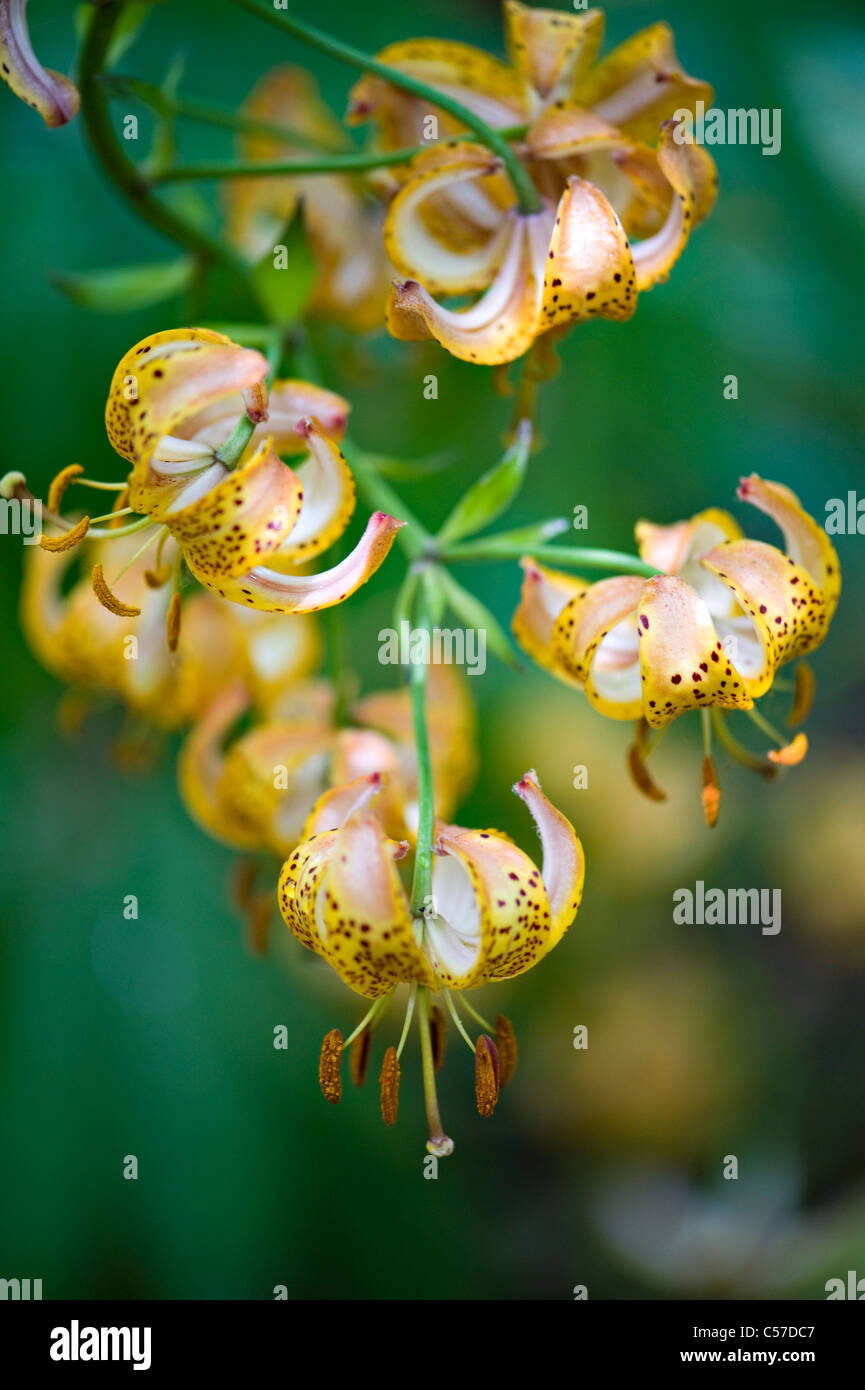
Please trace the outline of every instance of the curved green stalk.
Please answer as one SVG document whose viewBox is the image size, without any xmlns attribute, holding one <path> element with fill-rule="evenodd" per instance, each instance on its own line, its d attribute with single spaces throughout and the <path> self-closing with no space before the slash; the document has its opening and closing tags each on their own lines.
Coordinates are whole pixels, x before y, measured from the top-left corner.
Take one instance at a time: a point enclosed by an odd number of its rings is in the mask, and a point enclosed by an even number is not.
<svg viewBox="0 0 865 1390">
<path fill-rule="evenodd" d="M 93 150 L 109 178 L 130 203 L 143 220 L 170 239 L 183 245 L 208 261 L 221 263 L 235 278 L 249 284 L 249 270 L 245 262 L 231 250 L 181 217 L 154 197 L 145 179 L 133 161 L 129 159 L 112 123 L 102 71 L 114 33 L 125 6 L 116 0 L 94 8 L 82 50 L 79 78 L 81 113 Z"/>
<path fill-rule="evenodd" d="M 264 10 L 253 0 L 232 0 L 240 7 L 283 30 L 305 43 L 352 67 L 374 74 L 389 83 L 429 102 L 431 106 L 445 111 L 461 123 L 501 159 L 517 195 L 520 211 L 526 215 L 541 211 L 541 199 L 526 169 L 501 133 L 495 130 L 461 103 L 433 86 L 381 62 L 372 56 L 327 34 L 283 11 Z"/>
<path fill-rule="evenodd" d="M 534 559 L 546 561 L 566 567 L 589 569 L 607 569 L 651 578 L 659 573 L 657 569 L 632 554 L 608 549 L 542 545 L 533 547 L 529 544 L 498 539 L 494 537 L 442 548 L 439 558 L 448 563 L 466 561 L 517 558 L 528 555 Z"/>
</svg>

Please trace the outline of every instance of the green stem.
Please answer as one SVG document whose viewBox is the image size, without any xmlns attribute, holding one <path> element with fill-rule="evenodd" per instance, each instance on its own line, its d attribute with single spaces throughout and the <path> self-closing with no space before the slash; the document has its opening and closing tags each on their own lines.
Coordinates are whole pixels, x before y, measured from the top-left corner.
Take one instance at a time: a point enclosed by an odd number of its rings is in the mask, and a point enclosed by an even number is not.
<svg viewBox="0 0 865 1390">
<path fill-rule="evenodd" d="M 426 662 L 412 662 L 410 682 L 417 766 L 418 794 L 418 827 L 412 887 L 412 911 L 420 916 L 431 899 L 432 879 L 433 838 L 435 819 L 433 779 L 426 714 L 426 697 L 428 666 Z M 420 598 L 417 609 L 417 627 L 431 635 L 431 625 L 425 600 Z"/>
<path fill-rule="evenodd" d="M 255 0 L 234 0 L 240 7 L 289 33 L 294 37 L 345 64 L 373 74 L 393 85 L 425 100 L 433 107 L 447 112 L 475 135 L 501 159 L 516 192 L 521 213 L 528 214 L 539 212 L 542 206 L 540 197 L 528 173 L 501 133 L 493 129 L 460 102 L 419 79 L 381 62 L 372 56 L 325 33 L 283 11 L 261 9 Z"/>
<path fill-rule="evenodd" d="M 106 90 L 101 80 L 102 71 L 115 30 L 125 6 L 116 0 L 94 8 L 82 51 L 79 78 L 81 113 L 93 149 L 106 174 L 142 218 L 159 232 L 193 251 L 220 263 L 236 278 L 248 285 L 249 273 L 243 260 L 222 244 L 166 207 L 153 196 L 144 177 L 127 155 L 114 129 L 108 104 Z"/>
<path fill-rule="evenodd" d="M 606 549 L 540 545 L 534 548 L 511 541 L 499 541 L 494 537 L 443 548 L 439 558 L 449 563 L 459 561 L 518 558 L 528 554 L 534 559 L 549 561 L 567 567 L 590 569 L 610 569 L 646 577 L 656 576 L 659 571 L 637 557 L 627 553 Z"/>
<path fill-rule="evenodd" d="M 246 116 L 231 109 L 196 99 L 170 96 L 158 86 L 134 77 L 116 74 L 105 74 L 99 79 L 112 96 L 122 96 L 136 100 L 150 108 L 163 117 L 174 116 L 246 134 L 268 137 L 314 152 L 336 150 L 343 146 L 314 139 L 306 133 L 284 125 Z"/>
<path fill-rule="evenodd" d="M 297 175 L 308 176 L 322 174 L 353 174 L 406 163 L 431 148 L 457 144 L 456 138 L 428 142 L 390 152 L 372 150 L 321 156 L 313 159 L 254 163 L 240 161 L 171 167 L 159 171 L 153 176 L 155 182 L 172 182 L 211 179 L 225 180 L 256 177 L 281 177 Z M 501 133 L 506 138 L 516 138 L 527 129 L 521 126 Z"/>
</svg>

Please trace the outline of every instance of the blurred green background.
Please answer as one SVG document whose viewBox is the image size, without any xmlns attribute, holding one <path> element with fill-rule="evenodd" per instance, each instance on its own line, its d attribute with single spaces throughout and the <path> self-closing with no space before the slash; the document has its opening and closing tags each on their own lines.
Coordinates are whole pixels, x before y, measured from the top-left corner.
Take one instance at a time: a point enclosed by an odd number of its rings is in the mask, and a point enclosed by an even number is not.
<svg viewBox="0 0 865 1390">
<path fill-rule="evenodd" d="M 116 715 L 96 716 L 76 742 L 63 739 L 54 720 L 60 688 L 27 653 L 15 619 L 21 543 L 1 540 L 3 934 L 0 943 L 0 1276 L 42 1278 L 45 1297 L 267 1298 L 282 1284 L 293 1298 L 566 1298 L 582 1283 L 592 1298 L 677 1297 L 722 1292 L 821 1298 L 826 1278 L 865 1268 L 865 909 L 862 590 L 865 537 L 838 537 L 846 590 L 828 640 L 813 660 L 819 685 L 806 763 L 772 786 L 720 761 L 724 797 L 718 829 L 707 832 L 698 813 L 699 729 L 681 720 L 660 749 L 655 773 L 670 795 L 662 806 L 642 802 L 623 770 L 629 735 L 534 669 L 518 675 L 494 663 L 471 683 L 480 708 L 482 771 L 462 822 L 502 826 L 531 851 L 533 835 L 509 786 L 530 765 L 582 834 L 589 863 L 584 907 L 566 940 L 539 969 L 478 999 L 514 1018 L 522 1048 L 520 1068 L 492 1123 L 475 1115 L 470 1056 L 453 1039 L 441 1086 L 442 1111 L 457 1152 L 426 1182 L 419 1060 L 413 1042 L 405 1056 L 399 1125 L 382 1127 L 374 1083 L 330 1109 L 317 1093 L 317 1050 L 327 1028 L 353 1026 L 356 1000 L 279 927 L 269 959 L 251 958 L 225 894 L 232 856 L 189 823 L 177 798 L 170 742 L 152 773 L 130 776 L 111 764 Z M 783 0 L 698 6 L 666 0 L 609 4 L 607 45 L 660 17 L 671 22 L 684 66 L 714 83 L 718 106 L 782 108 L 783 146 L 773 159 L 754 147 L 716 148 L 721 198 L 666 284 L 643 298 L 631 324 L 581 326 L 564 343 L 562 374 L 542 392 L 544 445 L 509 522 L 589 509 L 587 544 L 629 547 L 636 518 L 671 521 L 709 505 L 730 506 L 756 535 L 776 538 L 734 501 L 737 477 L 754 470 L 790 485 L 820 520 L 828 499 L 862 488 L 864 35 L 860 5 Z M 49 274 L 174 255 L 120 203 L 88 155 L 80 122 L 53 133 L 1 88 L 4 468 L 23 468 L 38 494 L 59 467 L 79 459 L 94 476 L 117 475 L 101 419 L 109 378 L 122 352 L 147 332 L 183 322 L 181 302 L 115 317 L 89 315 L 51 288 Z M 490 373 L 379 336 L 346 355 L 338 387 L 354 401 L 354 436 L 368 449 L 413 456 L 451 449 L 453 466 L 405 493 L 426 521 L 440 521 L 466 482 L 495 460 L 511 407 L 491 391 Z M 235 102 L 277 60 L 311 65 L 339 111 L 352 75 L 216 0 L 173 0 L 159 6 L 121 68 L 158 81 L 175 49 L 186 50 L 185 92 Z M 323 16 L 298 2 L 297 11 L 371 50 L 399 37 L 432 32 L 502 50 L 499 5 L 479 0 L 384 0 L 362 7 L 335 0 Z M 701 877 L 708 885 L 782 888 L 783 931 L 673 926 L 671 892 Z M 384 683 L 375 652 L 403 567 L 398 551 L 348 609 L 351 657 L 369 688 Z M 30 32 L 42 61 L 67 72 L 75 62 L 72 14 L 62 0 L 33 0 Z M 516 565 L 473 570 L 470 582 L 506 624 L 519 594 Z M 229 136 L 189 124 L 182 142 L 187 157 L 229 157 Z M 125 894 L 140 895 L 139 921 L 122 920 Z M 727 1154 L 739 1157 L 739 1182 L 720 1181 Z M 439 400 L 423 400 L 425 372 L 439 374 Z M 125 1154 L 138 1155 L 139 1181 L 122 1180 Z M 589 789 L 572 790 L 573 765 L 588 766 Z M 589 1025 L 589 1051 L 573 1050 L 576 1024 Z M 285 1023 L 291 1046 L 273 1050 L 273 1027 Z M 723 399 L 723 377 L 738 376 L 739 400 Z"/>
</svg>

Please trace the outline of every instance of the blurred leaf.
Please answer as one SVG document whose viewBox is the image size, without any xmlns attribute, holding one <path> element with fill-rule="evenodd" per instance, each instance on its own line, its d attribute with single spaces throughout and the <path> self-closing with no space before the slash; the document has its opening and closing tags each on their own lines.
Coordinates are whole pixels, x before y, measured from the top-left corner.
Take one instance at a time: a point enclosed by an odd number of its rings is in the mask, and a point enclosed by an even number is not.
<svg viewBox="0 0 865 1390">
<path fill-rule="evenodd" d="M 306 235 L 300 209 L 298 209 L 275 244 L 253 269 L 253 280 L 260 303 L 270 319 L 283 325 L 297 320 L 304 308 L 315 283 L 317 275 L 317 264 Z"/>
<path fill-rule="evenodd" d="M 106 62 L 107 68 L 115 65 L 133 45 L 152 7 L 159 0 L 135 0 L 123 8 L 117 22 L 108 51 Z M 83 40 L 94 8 L 91 4 L 78 6 L 75 16 L 75 27 L 78 38 Z"/>
<path fill-rule="evenodd" d="M 189 284 L 194 268 L 194 260 L 188 256 L 173 261 L 80 272 L 58 272 L 51 276 L 51 284 L 62 293 L 83 307 L 99 313 L 122 313 L 156 304 L 181 293 Z"/>
<path fill-rule="evenodd" d="M 526 472 L 531 442 L 531 427 L 528 421 L 521 421 L 514 442 L 497 465 L 479 478 L 461 498 L 442 527 L 437 538 L 441 543 L 449 543 L 474 533 L 486 526 L 508 508 L 522 485 Z"/>
<path fill-rule="evenodd" d="M 491 611 L 475 596 L 458 583 L 446 569 L 436 567 L 436 575 L 445 593 L 449 607 L 471 628 L 484 633 L 491 649 L 505 664 L 515 669 L 521 669 L 506 634 Z"/>
</svg>

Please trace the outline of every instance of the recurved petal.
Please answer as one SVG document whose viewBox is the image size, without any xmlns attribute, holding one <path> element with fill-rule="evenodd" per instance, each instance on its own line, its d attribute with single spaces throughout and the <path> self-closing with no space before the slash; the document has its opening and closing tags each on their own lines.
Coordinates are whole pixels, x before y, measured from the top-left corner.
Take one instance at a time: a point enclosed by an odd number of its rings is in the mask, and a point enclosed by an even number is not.
<svg viewBox="0 0 865 1390">
<path fill-rule="evenodd" d="M 542 329 L 598 317 L 621 321 L 629 319 L 637 305 L 636 280 L 630 245 L 618 217 L 603 194 L 587 180 L 571 176 L 560 201 L 545 264 L 541 318 Z"/>
<path fill-rule="evenodd" d="M 837 605 L 841 587 L 840 567 L 837 554 L 826 532 L 802 507 L 797 496 L 784 485 L 763 480 L 756 473 L 740 480 L 737 496 L 753 504 L 775 521 L 784 535 L 786 551 L 796 564 L 805 568 L 822 592 L 828 623 Z"/>
<path fill-rule="evenodd" d="M 455 147 L 447 163 L 424 155 L 418 157 L 409 179 L 390 205 L 384 227 L 385 249 L 389 260 L 402 275 L 420 280 L 432 295 L 459 295 L 487 288 L 501 261 L 508 243 L 509 222 L 503 215 L 503 204 L 495 198 L 495 180 L 501 181 L 499 162 L 482 146 L 465 144 Z M 475 210 L 481 234 L 470 237 L 457 234 L 461 222 Z M 462 218 L 449 217 L 455 210 L 450 206 L 458 194 L 468 190 L 473 198 L 471 205 L 464 196 L 456 211 Z"/>
<path fill-rule="evenodd" d="M 723 510 L 712 508 L 699 513 L 688 520 L 667 525 L 657 525 L 645 520 L 637 521 L 635 534 L 641 558 L 661 572 L 676 575 L 694 587 L 704 600 L 713 616 L 731 616 L 736 608 L 728 587 L 717 582 L 700 563 L 702 557 L 725 541 L 742 537 L 741 529 L 733 517 Z"/>
<path fill-rule="evenodd" d="M 639 599 L 637 614 L 643 687 L 643 712 L 648 723 L 654 727 L 663 726 L 685 711 L 716 705 L 729 709 L 748 709 L 754 704 L 746 685 L 726 653 L 704 602 L 690 585 L 673 576 L 660 576 L 646 581 Z"/>
<path fill-rule="evenodd" d="M 225 763 L 222 745 L 230 729 L 248 705 L 248 694 L 241 686 L 226 688 L 219 694 L 187 737 L 178 757 L 178 777 L 181 796 L 192 819 L 210 834 L 235 848 L 258 849 L 265 847 L 260 829 L 222 798 L 220 789 Z"/>
<path fill-rule="evenodd" d="M 374 815 L 368 809 L 354 812 L 335 836 L 327 869 L 316 896 L 316 917 L 327 960 L 345 982 L 358 993 L 373 998 L 385 993 L 394 983 L 415 981 L 434 986 L 433 973 L 416 940 L 411 912 L 394 860 L 402 855 L 403 847 L 387 839 Z"/>
<path fill-rule="evenodd" d="M 539 785 L 535 772 L 531 770 L 514 786 L 514 791 L 527 805 L 539 833 L 543 852 L 542 877 L 551 910 L 551 926 L 546 945 L 547 952 L 556 945 L 575 918 L 581 902 L 585 873 L 585 860 L 581 843 L 568 819 L 546 798 Z"/>
<path fill-rule="evenodd" d="M 266 359 L 257 351 L 237 346 L 224 336 L 205 329 L 177 329 L 153 334 L 128 351 L 117 366 L 112 380 L 106 410 L 106 427 L 112 447 L 134 466 L 130 482 L 130 503 L 139 511 L 158 511 L 164 500 L 166 486 L 172 496 L 177 481 L 173 477 L 167 483 L 148 477 L 148 464 L 163 435 L 177 435 L 187 417 L 228 396 L 238 396 L 259 389 L 269 371 Z"/>
<path fill-rule="evenodd" d="M 699 99 L 710 105 L 714 96 L 711 86 L 688 75 L 682 68 L 676 55 L 672 30 L 665 22 L 658 22 L 635 34 L 609 53 L 589 74 L 573 95 L 584 104 L 637 139 L 650 141 L 656 139 L 659 125 L 680 109 L 694 110 Z"/>
<path fill-rule="evenodd" d="M 382 62 L 418 78 L 455 98 L 494 128 L 521 123 L 528 114 L 523 80 L 513 69 L 478 48 L 459 42 L 422 38 L 395 42 L 375 55 Z M 373 75 L 366 75 L 351 89 L 348 122 L 357 123 L 376 117 L 380 122 L 385 148 L 394 148 L 396 141 L 410 145 L 412 133 L 418 140 L 423 133 L 423 120 L 430 104 L 398 90 Z M 448 117 L 443 130 L 441 119 L 439 135 L 451 134 L 457 123 Z"/>
<path fill-rule="evenodd" d="M 302 495 L 302 503 L 296 523 L 290 528 L 272 560 L 274 568 L 288 572 L 290 567 L 310 559 L 327 549 L 343 534 L 354 512 L 356 495 L 354 479 L 340 450 L 316 420 L 307 418 L 299 424 L 298 431 L 307 441 L 310 456 L 295 469 Z"/>
<path fill-rule="evenodd" d="M 223 804 L 230 805 L 236 814 L 258 828 L 260 842 L 284 857 L 303 837 L 306 820 L 325 783 L 333 742 L 333 731 L 310 721 L 310 723 L 262 725 L 245 734 L 234 743 L 225 756 L 223 774 L 217 789 Z"/>
<path fill-rule="evenodd" d="M 602 9 L 594 9 L 578 14 L 571 14 L 558 10 L 529 7 L 514 0 L 505 0 L 505 27 L 508 52 L 515 70 L 521 74 L 530 88 L 545 100 L 557 92 L 571 89 L 582 80 L 595 58 L 603 36 L 604 16 Z"/>
<path fill-rule="evenodd" d="M 685 139 L 679 144 L 674 137 L 677 130 L 684 136 L 684 124 L 666 120 L 661 130 L 661 141 L 658 151 L 658 162 L 674 193 L 666 220 L 658 232 L 634 245 L 632 251 L 637 274 L 637 289 L 642 291 L 667 278 L 669 271 L 684 249 L 692 229 L 708 216 L 714 203 L 717 191 L 717 175 L 713 161 L 704 148 Z"/>
<path fill-rule="evenodd" d="M 532 343 L 538 331 L 544 269 L 552 219 L 546 212 L 527 217 L 513 217 L 507 248 L 495 277 L 486 292 L 469 309 L 453 310 L 444 308 L 415 280 L 394 283 L 387 311 L 387 326 L 394 337 L 411 342 L 433 337 L 455 356 L 463 360 L 490 365 L 513 361 L 524 353 Z"/>
<path fill-rule="evenodd" d="M 739 539 L 720 546 L 703 557 L 702 565 L 731 590 L 753 625 L 759 644 L 742 640 L 730 654 L 750 694 L 755 698 L 769 688 L 777 668 L 795 657 L 805 655 L 821 643 L 825 634 L 829 616 L 823 597 L 810 572 L 773 546 L 749 539 Z"/>
<path fill-rule="evenodd" d="M 576 596 L 583 597 L 590 587 L 589 583 L 571 574 L 544 568 L 527 556 L 520 562 L 524 573 L 520 602 L 512 620 L 512 630 L 517 641 L 532 659 L 567 683 L 582 687 L 582 682 L 557 656 L 552 647 L 553 630 L 558 617 L 567 603 Z"/>
<path fill-rule="evenodd" d="M 73 118 L 79 109 L 79 94 L 75 85 L 61 74 L 41 66 L 33 50 L 28 31 L 26 15 L 27 0 L 0 0 L 0 75 L 17 97 L 40 113 L 49 128 L 62 126 Z"/>
<path fill-rule="evenodd" d="M 247 607 L 269 612 L 294 613 L 309 613 L 340 603 L 357 590 L 381 565 L 389 552 L 397 531 L 404 523 L 378 511 L 372 515 L 363 535 L 351 553 L 332 568 L 312 575 L 291 575 L 258 565 L 240 578 L 213 578 L 189 559 L 188 564 L 191 571 L 204 585 L 223 597 Z"/>
<path fill-rule="evenodd" d="M 161 516 L 183 549 L 188 562 L 199 576 L 206 573 L 212 582 L 244 575 L 264 557 L 273 554 L 302 523 L 303 488 L 300 477 L 278 457 L 268 439 L 262 442 L 249 460 L 224 476 L 195 501 L 177 510 L 170 506 Z"/>
<path fill-rule="evenodd" d="M 643 581 L 636 576 L 615 576 L 586 587 L 569 600 L 555 622 L 551 642 L 554 660 L 584 685 L 588 699 L 602 713 L 616 719 L 629 720 L 638 717 L 642 708 L 636 617 Z"/>
<path fill-rule="evenodd" d="M 523 851 L 496 831 L 467 830 L 456 826 L 444 826 L 439 829 L 433 866 L 433 911 L 424 924 L 424 946 L 442 983 L 465 989 L 486 980 L 509 978 L 530 968 L 549 950 L 552 928 L 550 906 L 539 868 Z"/>
<path fill-rule="evenodd" d="M 630 151 L 635 148 L 634 141 L 596 113 L 571 101 L 558 101 L 547 107 L 532 124 L 526 136 L 528 149 L 534 158 L 559 160 L 600 151 Z"/>
</svg>

